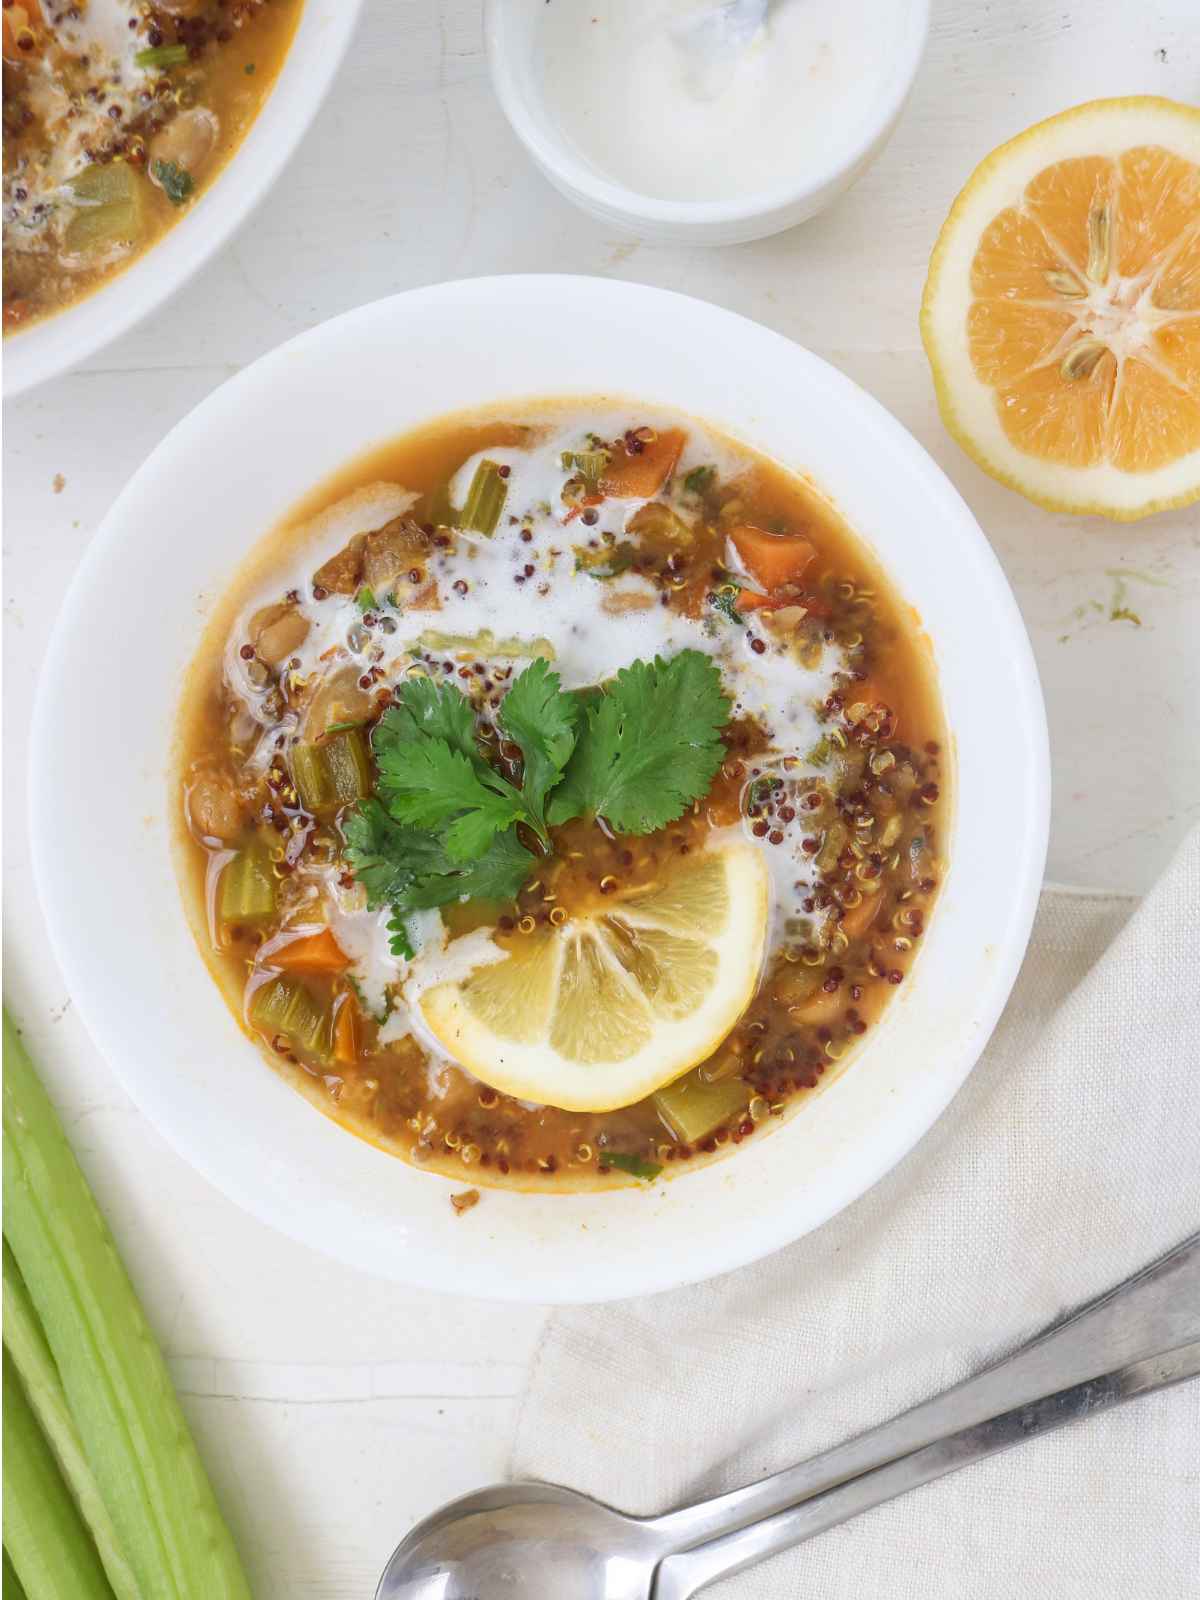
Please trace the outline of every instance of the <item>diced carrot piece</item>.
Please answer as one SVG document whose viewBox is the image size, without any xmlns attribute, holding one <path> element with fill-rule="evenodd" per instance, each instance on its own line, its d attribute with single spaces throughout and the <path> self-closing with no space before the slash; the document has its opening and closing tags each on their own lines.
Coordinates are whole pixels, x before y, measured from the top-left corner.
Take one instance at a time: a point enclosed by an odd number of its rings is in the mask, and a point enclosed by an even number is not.
<svg viewBox="0 0 1200 1600">
<path fill-rule="evenodd" d="M 730 538 L 752 576 L 771 593 L 787 585 L 797 585 L 817 554 L 815 547 L 803 536 L 773 534 L 749 524 L 741 524 L 731 531 Z"/>
<path fill-rule="evenodd" d="M 353 996 L 348 993 L 343 998 L 335 1014 L 333 1033 L 333 1043 L 334 1059 L 339 1065 L 354 1066 L 358 1059 L 358 1034 L 357 1011 Z"/>
<path fill-rule="evenodd" d="M 745 588 L 740 588 L 735 605 L 735 609 L 740 612 L 753 612 L 766 609 L 777 609 L 792 602 L 784 597 L 774 599 L 770 597 Z"/>
<path fill-rule="evenodd" d="M 306 974 L 329 974 L 343 972 L 351 963 L 327 927 L 317 934 L 300 936 L 264 955 L 263 960 L 275 969 L 284 972 Z"/>
<path fill-rule="evenodd" d="M 620 498 L 650 498 L 659 492 L 674 470 L 686 440 L 683 430 L 668 429 L 643 442 L 639 440 L 640 449 L 632 451 L 623 440 L 617 444 L 599 481 L 599 488 L 603 494 Z"/>
</svg>

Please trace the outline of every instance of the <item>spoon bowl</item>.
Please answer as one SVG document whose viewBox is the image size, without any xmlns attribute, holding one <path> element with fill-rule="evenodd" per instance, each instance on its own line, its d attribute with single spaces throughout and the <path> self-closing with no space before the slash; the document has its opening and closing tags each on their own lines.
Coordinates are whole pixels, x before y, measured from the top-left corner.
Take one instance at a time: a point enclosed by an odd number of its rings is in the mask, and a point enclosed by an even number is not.
<svg viewBox="0 0 1200 1600">
<path fill-rule="evenodd" d="M 655 1568 L 671 1544 L 651 1523 L 624 1515 L 598 1501 L 565 1488 L 533 1483 L 491 1486 L 450 1503 L 416 1525 L 394 1551 L 376 1590 L 376 1600 L 525 1600 L 544 1595 L 555 1600 L 649 1600 Z"/>
<path fill-rule="evenodd" d="M 416 1526 L 395 1551 L 378 1586 L 375 1600 L 689 1600 L 707 1586 L 947 1473 L 1129 1400 L 1200 1376 L 1200 1233 L 989 1368 L 824 1454 L 746 1486 L 654 1519 L 630 1517 L 573 1490 L 534 1482 L 487 1488 L 451 1503 Z"/>
</svg>

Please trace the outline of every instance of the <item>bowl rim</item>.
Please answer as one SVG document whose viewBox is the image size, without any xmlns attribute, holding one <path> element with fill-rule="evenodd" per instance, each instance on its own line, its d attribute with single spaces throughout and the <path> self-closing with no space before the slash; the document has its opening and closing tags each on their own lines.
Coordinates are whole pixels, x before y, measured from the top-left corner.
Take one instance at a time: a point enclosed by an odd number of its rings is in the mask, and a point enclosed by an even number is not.
<svg viewBox="0 0 1200 1600">
<path fill-rule="evenodd" d="M 235 1203 L 288 1236 L 366 1271 L 436 1291 L 534 1303 L 590 1303 L 671 1289 L 749 1264 L 819 1226 L 883 1178 L 923 1138 L 969 1075 L 1000 1016 L 1025 953 L 1040 892 L 1049 829 L 1049 748 L 1044 703 L 1029 639 L 999 562 L 966 504 L 920 444 L 872 397 L 831 366 L 771 329 L 692 297 L 617 280 L 548 275 L 465 279 L 408 291 L 333 317 L 267 353 L 211 393 L 163 439 L 123 490 L 89 546 L 57 618 L 35 697 L 29 774 L 32 862 L 52 948 L 90 1034 L 141 1111 L 178 1153 Z M 315 374 L 331 345 L 375 347 L 379 322 L 420 324 L 432 338 L 440 319 L 457 329 L 464 305 L 485 307 L 489 326 L 506 303 L 542 320 L 555 300 L 570 316 L 609 310 L 624 328 L 702 317 L 714 333 L 756 347 L 744 357 L 748 371 L 765 350 L 790 364 L 789 379 L 816 378 L 824 385 L 823 406 L 842 401 L 912 475 L 926 519 L 944 514 L 953 527 L 956 571 L 979 583 L 1010 691 L 1011 744 L 1020 757 L 1007 781 L 1006 797 L 1017 802 L 1004 883 L 1011 896 L 985 919 L 989 935 L 981 983 L 967 997 L 938 993 L 938 1006 L 952 1012 L 943 1068 L 905 1080 L 904 1108 L 878 1105 L 869 1141 L 851 1140 L 851 1157 L 837 1149 L 802 1217 L 786 1206 L 753 1213 L 753 1225 L 697 1247 L 621 1256 L 619 1269 L 604 1257 L 605 1233 L 622 1238 L 630 1217 L 643 1227 L 655 1194 L 656 1227 L 675 1227 L 664 1192 L 700 1197 L 777 1165 L 764 1152 L 785 1147 L 806 1118 L 795 1116 L 763 1143 L 674 1182 L 590 1197 L 498 1194 L 496 1231 L 510 1227 L 510 1252 L 522 1260 L 517 1271 L 493 1239 L 454 1234 L 455 1257 L 439 1257 L 435 1206 L 416 1196 L 416 1242 L 389 1213 L 389 1249 L 380 1251 L 380 1227 L 332 1192 L 325 1177 L 230 1139 L 209 1139 L 188 1120 L 187 1093 L 174 1090 L 111 985 L 112 953 L 80 914 L 79 874 L 92 866 L 90 834 L 80 829 L 72 798 L 94 774 L 71 742 L 56 739 L 60 706 L 82 722 L 77 632 L 99 626 L 106 562 L 138 538 L 139 519 L 158 494 L 177 500 L 175 466 L 222 425 L 229 429 L 265 386 L 294 382 L 311 350 Z M 355 1182 L 361 1175 L 373 1198 L 401 1168 L 431 1195 L 458 1185 L 407 1167 L 328 1122 L 277 1075 L 262 1073 L 307 1118 L 356 1151 Z M 234 1022 L 186 927 L 188 945 L 230 1033 L 261 1067 L 261 1057 Z M 187 921 L 172 864 L 172 925 Z M 842 1075 L 816 1102 L 833 1102 L 854 1071 Z M 592 1244 L 581 1247 L 580 1217 L 590 1215 Z M 890 575 L 904 593 L 905 575 L 893 567 Z M 962 844 L 957 838 L 946 896 Z M 823 468 L 815 458 L 810 467 L 819 484 Z M 990 676 L 985 659 L 976 680 Z"/>
<path fill-rule="evenodd" d="M 746 198 L 717 200 L 674 200 L 646 195 L 600 173 L 574 153 L 568 141 L 554 130 L 549 118 L 536 117 L 523 90 L 512 41 L 512 0 L 484 0 L 485 45 L 494 91 L 511 127 L 535 163 L 552 171 L 573 195 L 587 204 L 637 222 L 702 227 L 740 224 L 789 210 L 826 191 L 866 158 L 898 117 L 914 83 L 924 54 L 930 29 L 932 0 L 895 0 L 904 6 L 906 25 L 883 91 L 871 114 L 826 148 L 825 160 L 797 182 L 751 193 Z"/>
<path fill-rule="evenodd" d="M 10 400 L 77 367 L 160 308 L 181 289 L 230 241 L 271 189 L 319 113 L 348 49 L 366 0 L 303 0 L 296 32 L 275 84 L 247 133 L 200 201 L 149 249 L 83 299 L 2 341 L 3 397 Z"/>
</svg>

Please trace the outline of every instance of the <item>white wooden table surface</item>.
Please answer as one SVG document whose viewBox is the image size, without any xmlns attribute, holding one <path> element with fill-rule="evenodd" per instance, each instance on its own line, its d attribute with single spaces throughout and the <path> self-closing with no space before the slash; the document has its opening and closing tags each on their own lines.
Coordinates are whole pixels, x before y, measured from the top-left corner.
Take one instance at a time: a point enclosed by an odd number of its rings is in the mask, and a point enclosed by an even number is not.
<svg viewBox="0 0 1200 1600">
<path fill-rule="evenodd" d="M 1033 120 L 1093 96 L 1149 92 L 1200 100 L 1200 38 L 1194 0 L 935 0 L 931 44 L 910 105 L 883 159 L 831 213 L 780 238 L 723 252 L 655 247 L 613 235 L 567 206 L 531 169 L 493 101 L 481 50 L 479 0 L 368 0 L 363 27 L 330 100 L 260 216 L 177 300 L 81 369 L 5 408 L 6 995 L 29 1035 L 166 1348 L 262 1600 L 357 1600 L 368 1596 L 392 1542 L 440 1500 L 503 1474 L 517 1401 L 545 1313 L 406 1291 L 330 1263 L 246 1218 L 178 1160 L 135 1111 L 89 1040 L 48 954 L 29 869 L 24 798 L 29 707 L 49 629 L 89 536 L 126 480 L 165 431 L 226 376 L 288 336 L 340 310 L 412 285 L 485 273 L 546 270 L 618 276 L 686 290 L 768 323 L 834 362 L 886 404 L 936 456 L 973 507 L 1013 582 L 1034 642 L 1049 705 L 1056 793 L 1049 870 L 1054 878 L 1140 892 L 1151 883 L 1200 807 L 1200 518 L 1195 507 L 1129 529 L 1045 514 L 995 485 L 942 433 L 916 325 L 928 252 L 949 204 L 977 158 Z M 1109 618 L 1115 603 L 1134 609 L 1143 625 Z"/>
</svg>

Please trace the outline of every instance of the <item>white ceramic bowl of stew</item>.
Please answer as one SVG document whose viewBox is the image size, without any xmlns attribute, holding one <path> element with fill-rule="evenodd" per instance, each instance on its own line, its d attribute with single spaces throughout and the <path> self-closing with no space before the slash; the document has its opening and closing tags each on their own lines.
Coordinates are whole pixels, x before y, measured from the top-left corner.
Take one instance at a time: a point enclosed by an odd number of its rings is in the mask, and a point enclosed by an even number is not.
<svg viewBox="0 0 1200 1600">
<path fill-rule="evenodd" d="M 1032 654 L 1016 605 L 990 547 L 956 491 L 903 427 L 840 373 L 774 332 L 695 299 L 616 281 L 534 276 L 464 281 L 406 292 L 325 323 L 267 355 L 217 390 L 171 432 L 131 481 L 104 522 L 64 603 L 38 692 L 32 768 L 33 855 L 52 939 L 72 995 L 99 1048 L 153 1124 L 228 1196 L 280 1230 L 369 1271 L 442 1291 L 541 1302 L 595 1301 L 643 1294 L 712 1276 L 764 1255 L 819 1225 L 878 1181 L 919 1141 L 966 1078 L 998 1018 L 1024 954 L 1044 865 L 1049 809 L 1047 726 Z M 882 564 L 931 641 L 953 746 L 955 805 L 947 875 L 910 979 L 850 1067 L 768 1135 L 675 1180 L 599 1193 L 553 1195 L 492 1191 L 464 1218 L 448 1204 L 455 1184 L 372 1148 L 319 1114 L 272 1071 L 230 1013 L 195 942 L 178 881 L 172 840 L 179 804 L 173 746 L 184 675 L 212 611 L 249 549 L 311 489 L 364 450 L 446 412 L 522 399 L 603 393 L 691 413 L 813 478 Z M 96 708 L 121 706 L 119 723 Z"/>
<path fill-rule="evenodd" d="M 155 310 L 188 281 L 233 235 L 271 188 L 318 113 L 347 50 L 363 0 L 304 0 L 294 38 L 279 76 L 247 134 L 226 165 L 168 233 L 88 296 L 3 341 L 3 389 L 8 399 L 79 364 Z"/>
</svg>

